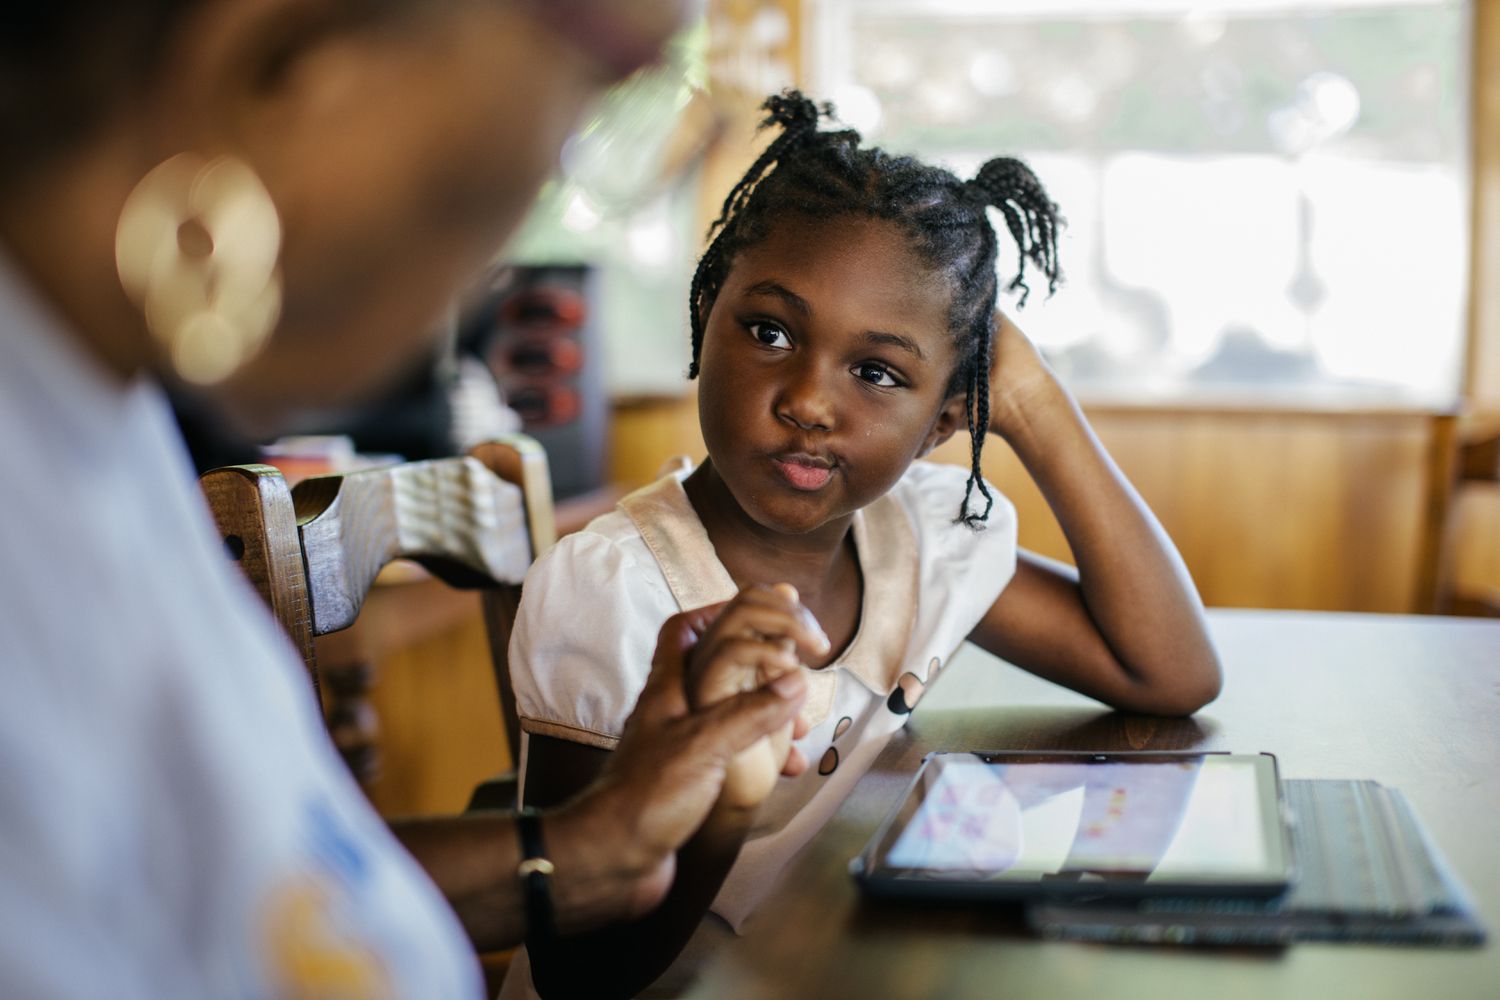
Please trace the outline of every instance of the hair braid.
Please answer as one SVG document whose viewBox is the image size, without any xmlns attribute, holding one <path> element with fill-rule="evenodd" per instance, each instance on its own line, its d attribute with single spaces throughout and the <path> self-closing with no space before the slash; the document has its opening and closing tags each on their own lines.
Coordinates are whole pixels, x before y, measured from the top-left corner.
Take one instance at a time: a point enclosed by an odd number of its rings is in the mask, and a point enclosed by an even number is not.
<svg viewBox="0 0 1500 1000">
<path fill-rule="evenodd" d="M 833 108 L 827 102 L 820 106 L 791 89 L 769 97 L 761 107 L 768 114 L 759 124 L 760 129 L 780 124 L 782 131 L 759 156 L 726 196 L 719 215 L 710 225 L 708 231 L 709 243 L 693 275 L 689 292 L 692 353 L 688 374 L 689 379 L 697 378 L 703 333 L 703 303 L 713 299 L 718 292 L 724 230 L 729 221 L 743 210 L 760 180 L 771 166 L 786 157 L 809 136 L 816 133 L 820 117 L 833 117 Z"/>
<path fill-rule="evenodd" d="M 700 358 L 704 329 L 703 303 L 714 298 L 718 290 L 716 280 L 711 287 L 707 276 L 718 271 L 722 232 L 710 242 L 693 275 L 689 291 L 691 346 L 691 359 L 687 375 L 690 380 L 699 376 Z M 710 293 L 706 298 L 705 290 Z"/>
<path fill-rule="evenodd" d="M 987 432 L 989 408 L 989 381 L 988 377 L 991 337 L 985 336 L 978 339 L 976 358 L 973 365 L 974 372 L 966 389 L 968 429 L 971 441 L 971 465 L 958 520 L 976 530 L 982 529 L 993 507 L 994 499 L 982 476 L 981 465 L 982 446 Z M 970 499 L 976 487 L 985 500 L 984 510 L 975 514 L 969 510 Z"/>
<path fill-rule="evenodd" d="M 778 124 L 783 132 L 773 140 L 730 191 L 723 204 L 720 215 L 709 227 L 710 234 L 723 227 L 729 218 L 743 208 L 761 178 L 772 164 L 778 162 L 817 130 L 820 117 L 833 116 L 833 107 L 826 101 L 821 107 L 797 91 L 788 89 L 781 94 L 769 97 L 761 107 L 767 114 L 758 125 L 761 130 Z"/>
</svg>

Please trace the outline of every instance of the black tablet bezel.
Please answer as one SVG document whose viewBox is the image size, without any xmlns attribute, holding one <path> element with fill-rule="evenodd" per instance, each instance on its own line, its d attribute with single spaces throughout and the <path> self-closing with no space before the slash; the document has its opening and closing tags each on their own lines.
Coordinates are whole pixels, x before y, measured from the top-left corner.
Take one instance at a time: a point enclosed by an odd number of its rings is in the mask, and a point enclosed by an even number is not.
<svg viewBox="0 0 1500 1000">
<path fill-rule="evenodd" d="M 928 753 L 896 805 L 849 868 L 864 890 L 874 895 L 948 899 L 1074 899 L 1084 897 L 1203 896 L 1275 896 L 1285 891 L 1293 880 L 1294 862 L 1275 756 L 1268 754 L 1230 754 L 1216 751 L 1166 752 L 954 751 Z M 922 801 L 918 793 L 923 775 L 934 760 L 944 757 L 975 757 L 994 764 L 1061 763 L 1156 763 L 1221 758 L 1251 763 L 1257 778 L 1257 796 L 1269 861 L 1265 872 L 1249 877 L 1176 878 L 1147 881 L 1147 876 L 1096 881 L 1043 880 L 996 877 L 969 879 L 930 876 L 926 869 L 895 868 L 879 863 Z"/>
</svg>

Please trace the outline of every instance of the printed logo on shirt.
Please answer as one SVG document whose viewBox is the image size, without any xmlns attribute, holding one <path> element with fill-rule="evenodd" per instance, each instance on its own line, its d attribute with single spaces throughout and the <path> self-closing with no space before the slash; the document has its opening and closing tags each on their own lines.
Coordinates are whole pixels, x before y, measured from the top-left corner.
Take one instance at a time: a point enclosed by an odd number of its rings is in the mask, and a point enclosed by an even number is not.
<svg viewBox="0 0 1500 1000">
<path fill-rule="evenodd" d="M 354 836 L 344 825 L 325 799 L 319 798 L 308 803 L 306 809 L 308 826 L 313 853 L 327 871 L 352 888 L 362 887 L 368 879 L 369 863 L 364 851 Z"/>
<path fill-rule="evenodd" d="M 272 890 L 262 908 L 262 936 L 267 968 L 276 995 L 284 1000 L 383 1000 L 395 996 L 388 973 L 378 956 L 362 943 L 339 913 L 348 908 L 348 900 L 324 880 L 314 875 L 289 878 Z"/>
<path fill-rule="evenodd" d="M 279 998 L 329 998 L 333 1000 L 383 1000 L 394 996 L 391 978 L 379 955 L 363 940 L 357 916 L 359 891 L 370 879 L 370 861 L 362 847 L 325 798 L 315 798 L 305 808 L 309 870 L 288 877 L 272 888 L 262 907 L 261 934 L 268 971 Z"/>
</svg>

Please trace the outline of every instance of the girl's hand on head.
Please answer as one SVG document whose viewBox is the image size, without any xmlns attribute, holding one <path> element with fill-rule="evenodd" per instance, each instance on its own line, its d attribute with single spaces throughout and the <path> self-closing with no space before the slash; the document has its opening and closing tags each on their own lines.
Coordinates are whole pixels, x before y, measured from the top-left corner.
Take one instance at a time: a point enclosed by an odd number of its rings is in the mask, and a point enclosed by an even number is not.
<svg viewBox="0 0 1500 1000">
<path fill-rule="evenodd" d="M 1052 400 L 1062 388 L 1036 347 L 1011 319 L 998 309 L 995 314 L 995 331 L 991 350 L 989 431 L 1009 440 L 1032 423 L 1039 405 Z"/>
<path fill-rule="evenodd" d="M 704 708 L 738 693 L 755 690 L 787 674 L 803 671 L 802 660 L 826 653 L 829 641 L 789 584 L 749 586 L 727 604 L 705 632 L 691 655 L 688 670 L 688 695 L 695 708 Z M 795 719 L 737 756 L 730 766 L 720 805 L 742 809 L 756 807 L 773 788 L 778 775 L 796 776 L 806 769 L 807 761 L 791 742 L 805 730 Z"/>
</svg>

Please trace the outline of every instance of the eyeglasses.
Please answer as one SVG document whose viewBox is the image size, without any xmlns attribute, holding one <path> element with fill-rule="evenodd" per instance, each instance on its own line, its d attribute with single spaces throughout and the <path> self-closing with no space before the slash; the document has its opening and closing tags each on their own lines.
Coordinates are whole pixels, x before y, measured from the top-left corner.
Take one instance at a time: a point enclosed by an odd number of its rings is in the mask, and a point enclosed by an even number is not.
<svg viewBox="0 0 1500 1000">
<path fill-rule="evenodd" d="M 522 0 L 532 14 L 602 66 L 613 79 L 623 79 L 641 68 L 657 61 L 667 40 L 701 10 L 702 0 Z"/>
</svg>

